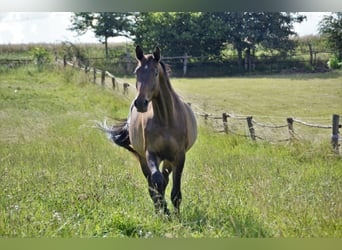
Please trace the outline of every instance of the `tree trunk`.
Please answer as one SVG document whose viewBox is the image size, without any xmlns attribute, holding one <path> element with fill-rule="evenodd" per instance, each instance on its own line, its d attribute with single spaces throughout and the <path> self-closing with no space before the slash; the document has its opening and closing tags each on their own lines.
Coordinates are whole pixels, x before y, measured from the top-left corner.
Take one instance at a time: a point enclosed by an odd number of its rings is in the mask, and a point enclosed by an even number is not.
<svg viewBox="0 0 342 250">
<path fill-rule="evenodd" d="M 309 45 L 310 59 L 310 65 L 313 66 L 313 51 L 312 46 L 309 42 L 308 47 Z"/>
<path fill-rule="evenodd" d="M 242 54 L 242 49 L 241 48 L 237 48 L 238 56 L 238 66 L 241 67 L 242 67 L 243 63 Z"/>
<path fill-rule="evenodd" d="M 250 49 L 249 47 L 246 51 L 245 56 L 245 70 L 250 72 L 251 70 L 251 58 Z"/>
<path fill-rule="evenodd" d="M 108 37 L 105 37 L 105 55 L 107 59 L 108 57 Z"/>
</svg>

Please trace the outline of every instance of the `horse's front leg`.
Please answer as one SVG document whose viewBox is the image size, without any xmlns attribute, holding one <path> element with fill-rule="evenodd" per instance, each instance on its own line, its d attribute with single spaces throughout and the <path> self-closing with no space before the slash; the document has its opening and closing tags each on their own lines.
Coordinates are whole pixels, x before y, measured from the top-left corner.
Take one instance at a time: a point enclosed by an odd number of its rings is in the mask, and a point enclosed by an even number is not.
<svg viewBox="0 0 342 250">
<path fill-rule="evenodd" d="M 181 179 L 184 165 L 185 159 L 185 155 L 181 154 L 183 155 L 181 155 L 177 157 L 177 161 L 175 162 L 173 172 L 173 185 L 171 193 L 171 200 L 176 210 L 176 213 L 179 213 L 179 210 L 182 198 L 181 189 Z"/>
<path fill-rule="evenodd" d="M 153 153 L 149 152 L 148 151 L 146 155 L 147 157 L 147 164 L 150 171 L 151 175 L 148 181 L 149 183 L 149 192 L 151 197 L 154 202 L 156 210 L 156 212 L 162 210 L 167 214 L 169 214 L 169 210 L 167 208 L 167 204 L 165 200 L 165 191 L 167 183 L 164 178 L 164 177 L 159 170 L 160 159 Z"/>
</svg>

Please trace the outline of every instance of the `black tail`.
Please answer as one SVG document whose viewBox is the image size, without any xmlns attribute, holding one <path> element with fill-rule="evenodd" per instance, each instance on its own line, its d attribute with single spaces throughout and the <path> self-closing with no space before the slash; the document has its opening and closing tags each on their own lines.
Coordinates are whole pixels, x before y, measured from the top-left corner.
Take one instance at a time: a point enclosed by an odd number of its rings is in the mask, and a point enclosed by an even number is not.
<svg viewBox="0 0 342 250">
<path fill-rule="evenodd" d="M 131 145 L 127 123 L 126 123 L 122 126 L 114 126 L 112 127 L 111 138 L 112 141 L 119 146 L 126 148 L 128 150 L 133 153 L 137 153 L 136 152 L 131 146 Z"/>
<path fill-rule="evenodd" d="M 130 140 L 128 126 L 127 121 L 119 125 L 113 125 L 112 127 L 108 127 L 106 121 L 106 119 L 103 123 L 96 121 L 96 127 L 106 133 L 108 137 L 111 141 L 117 145 L 125 148 L 129 151 L 137 155 L 137 153 L 131 146 L 131 142 Z"/>
</svg>

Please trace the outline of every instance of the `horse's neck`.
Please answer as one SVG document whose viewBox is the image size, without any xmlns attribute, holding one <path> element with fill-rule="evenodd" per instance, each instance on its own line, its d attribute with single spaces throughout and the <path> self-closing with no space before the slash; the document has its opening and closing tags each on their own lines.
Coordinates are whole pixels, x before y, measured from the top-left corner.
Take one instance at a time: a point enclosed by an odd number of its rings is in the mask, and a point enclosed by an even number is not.
<svg viewBox="0 0 342 250">
<path fill-rule="evenodd" d="M 176 95 L 170 84 L 170 83 L 167 77 L 161 76 L 159 80 L 160 80 L 160 84 L 159 82 L 160 87 L 159 94 L 152 103 L 153 105 L 154 116 L 158 119 L 161 124 L 167 125 L 171 124 L 174 120 L 174 103 L 176 100 Z"/>
</svg>

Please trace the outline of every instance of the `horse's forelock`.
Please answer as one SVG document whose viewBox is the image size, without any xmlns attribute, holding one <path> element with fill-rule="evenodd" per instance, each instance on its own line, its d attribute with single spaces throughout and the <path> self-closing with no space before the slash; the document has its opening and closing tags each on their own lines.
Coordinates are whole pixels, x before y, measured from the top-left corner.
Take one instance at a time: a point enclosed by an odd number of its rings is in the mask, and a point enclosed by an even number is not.
<svg viewBox="0 0 342 250">
<path fill-rule="evenodd" d="M 162 68 L 164 75 L 169 77 L 172 71 L 171 66 L 168 64 L 167 64 L 160 60 L 159 62 Z M 141 59 L 143 60 L 138 60 L 138 64 L 134 72 L 136 72 L 136 69 L 143 65 L 145 59 L 145 63 L 146 62 L 153 60 L 154 60 L 154 56 L 151 54 L 146 54 L 148 55 L 144 55 L 144 59 Z"/>
</svg>

